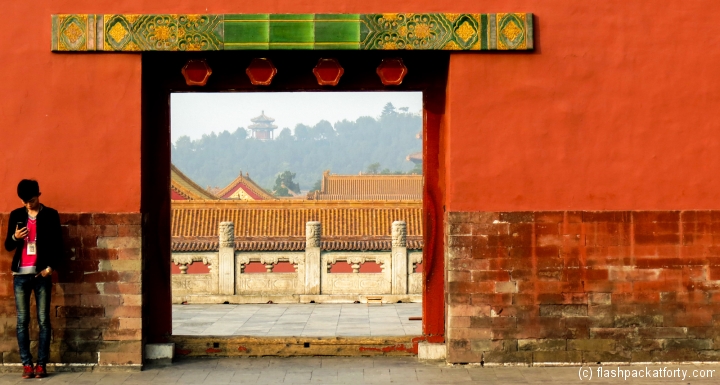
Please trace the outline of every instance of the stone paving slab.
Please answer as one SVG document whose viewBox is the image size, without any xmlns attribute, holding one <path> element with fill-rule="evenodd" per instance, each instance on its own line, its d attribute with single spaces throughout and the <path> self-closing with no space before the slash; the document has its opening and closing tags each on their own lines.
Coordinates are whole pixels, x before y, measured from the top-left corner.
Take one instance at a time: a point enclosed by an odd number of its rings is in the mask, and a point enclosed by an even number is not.
<svg viewBox="0 0 720 385">
<path fill-rule="evenodd" d="M 422 321 L 410 321 L 408 317 L 418 317 L 422 315 L 422 303 L 399 303 L 378 305 L 356 304 L 253 304 L 173 305 L 173 334 L 195 336 L 247 336 L 328 337 L 339 336 L 343 337 L 358 336 L 413 336 L 422 334 Z"/>
<path fill-rule="evenodd" d="M 102 384 L 114 385 L 209 384 L 461 384 L 567 384 L 578 383 L 613 384 L 720 384 L 720 364 L 683 364 L 612 366 L 600 367 L 609 375 L 620 370 L 627 375 L 653 373 L 666 373 L 662 378 L 597 378 L 598 366 L 583 367 L 485 367 L 470 365 L 448 365 L 443 362 L 421 362 L 411 357 L 350 358 L 346 357 L 298 357 L 288 358 L 264 357 L 260 358 L 210 358 L 184 359 L 167 366 L 147 366 L 145 371 L 131 373 L 109 372 L 53 373 L 47 378 L 40 380 L 23 380 L 19 373 L 7 373 L 0 375 L 0 384 L 13 384 L 30 383 L 87 385 Z M 700 378 L 701 373 L 711 377 Z M 686 376 L 682 379 L 682 370 Z"/>
</svg>

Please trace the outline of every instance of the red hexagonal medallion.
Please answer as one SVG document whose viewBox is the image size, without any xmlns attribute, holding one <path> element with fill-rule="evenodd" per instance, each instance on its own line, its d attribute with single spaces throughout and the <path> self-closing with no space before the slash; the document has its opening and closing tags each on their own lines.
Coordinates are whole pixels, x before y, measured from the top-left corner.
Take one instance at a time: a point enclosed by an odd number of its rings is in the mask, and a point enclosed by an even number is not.
<svg viewBox="0 0 720 385">
<path fill-rule="evenodd" d="M 186 81 L 186 84 L 190 86 L 205 86 L 209 78 L 212 73 L 212 70 L 207 63 L 205 59 L 190 59 L 185 65 L 182 69 L 182 73 Z"/>
<path fill-rule="evenodd" d="M 274 77 L 277 73 L 277 69 L 269 59 L 263 58 L 254 58 L 246 69 L 246 73 L 253 85 L 270 85 Z"/>
<path fill-rule="evenodd" d="M 382 60 L 376 71 L 381 80 L 384 85 L 400 85 L 407 73 L 407 68 L 404 64 L 401 58 L 387 58 Z"/>
<path fill-rule="evenodd" d="M 340 79 L 344 73 L 344 69 L 343 68 L 336 59 L 321 58 L 313 69 L 313 72 L 317 80 L 319 85 L 328 85 L 335 86 L 339 83 Z"/>
</svg>

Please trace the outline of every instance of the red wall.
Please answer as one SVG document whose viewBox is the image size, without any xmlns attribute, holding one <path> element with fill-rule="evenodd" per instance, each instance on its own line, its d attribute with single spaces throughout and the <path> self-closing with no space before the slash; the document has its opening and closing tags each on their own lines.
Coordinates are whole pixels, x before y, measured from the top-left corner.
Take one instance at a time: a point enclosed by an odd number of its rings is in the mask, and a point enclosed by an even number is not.
<svg viewBox="0 0 720 385">
<path fill-rule="evenodd" d="M 711 16 L 720 10 L 720 3 L 713 1 L 626 2 L 622 0 L 583 3 L 575 0 L 533 1 L 457 1 L 449 5 L 436 1 L 374 0 L 342 3 L 317 0 L 240 3 L 228 1 L 154 1 L 126 1 L 122 7 L 111 1 L 50 1 L 16 2 L 7 7 L 0 47 L 4 76 L 0 88 L 0 113 L 5 149 L 0 157 L 2 212 L 17 206 L 13 198 L 15 182 L 25 176 L 39 179 L 46 202 L 65 212 L 139 212 L 140 166 L 140 54 L 54 54 L 50 52 L 50 13 L 277 12 L 366 12 L 395 11 L 492 12 L 515 11 L 536 13 L 536 51 L 532 53 L 487 53 L 454 55 L 451 60 L 448 94 L 449 131 L 445 140 L 447 211 L 595 209 L 718 209 L 720 180 L 712 172 L 720 166 L 720 153 L 713 115 L 720 102 L 720 54 L 714 49 L 720 39 L 720 27 Z"/>
</svg>

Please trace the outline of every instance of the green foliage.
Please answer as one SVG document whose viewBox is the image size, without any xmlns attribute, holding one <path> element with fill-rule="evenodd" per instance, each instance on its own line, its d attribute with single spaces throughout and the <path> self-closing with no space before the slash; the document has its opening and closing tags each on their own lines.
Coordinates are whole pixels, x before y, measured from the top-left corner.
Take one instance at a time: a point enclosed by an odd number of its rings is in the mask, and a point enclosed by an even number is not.
<svg viewBox="0 0 720 385">
<path fill-rule="evenodd" d="M 374 174 L 378 174 L 381 166 L 382 165 L 378 162 L 377 162 L 370 164 L 366 169 L 365 174 L 374 175 Z"/>
<path fill-rule="evenodd" d="M 224 187 L 238 176 L 240 172 L 249 172 L 251 178 L 261 186 L 274 186 L 278 174 L 291 169 L 297 176 L 293 180 L 301 186 L 313 186 L 325 170 L 340 174 L 355 174 L 366 171 L 372 163 L 377 163 L 377 173 L 407 173 L 413 170 L 414 165 L 405 159 L 407 155 L 421 150 L 422 142 L 415 137 L 422 129 L 422 117 L 417 114 L 396 111 L 390 104 L 379 118 L 362 117 L 354 121 L 343 120 L 333 125 L 326 121 L 321 121 L 314 126 L 298 124 L 294 133 L 287 128 L 281 129 L 275 140 L 261 141 L 251 137 L 248 130 L 241 128 L 232 133 L 227 131 L 203 135 L 200 139 L 192 140 L 185 136 L 179 138 L 172 147 L 171 158 L 174 164 L 201 186 Z"/>
<path fill-rule="evenodd" d="M 299 184 L 294 181 L 296 174 L 289 171 L 284 171 L 276 176 L 275 184 L 273 188 L 273 195 L 280 197 L 287 197 L 291 196 L 290 191 L 294 192 L 296 194 L 300 194 L 300 188 Z"/>
</svg>

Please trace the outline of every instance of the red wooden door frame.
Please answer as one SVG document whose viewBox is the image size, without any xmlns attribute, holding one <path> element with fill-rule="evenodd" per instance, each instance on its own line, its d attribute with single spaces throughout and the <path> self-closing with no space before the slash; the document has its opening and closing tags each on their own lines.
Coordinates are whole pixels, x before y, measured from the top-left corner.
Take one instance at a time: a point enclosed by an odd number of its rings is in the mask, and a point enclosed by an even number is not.
<svg viewBox="0 0 720 385">
<path fill-rule="evenodd" d="M 423 337 L 417 339 L 443 343 L 445 330 L 444 195 L 441 143 L 444 116 L 449 54 L 444 52 L 366 52 L 276 51 L 270 52 L 226 51 L 203 53 L 143 53 L 142 79 L 141 181 L 142 185 L 141 210 L 143 216 L 142 233 L 143 277 L 143 338 L 146 343 L 165 342 L 172 333 L 170 258 L 170 134 L 169 97 L 171 92 L 217 92 L 366 91 L 423 91 L 423 152 L 424 191 L 423 196 L 424 241 L 423 258 Z M 320 57 L 337 58 L 346 70 L 338 86 L 330 88 L 317 85 L 312 69 Z M 278 69 L 278 74 L 270 86 L 253 86 L 245 74 L 246 65 L 255 57 L 269 57 Z M 375 72 L 382 59 L 388 57 L 401 57 L 408 68 L 408 74 L 400 86 L 383 86 Z M 205 87 L 192 87 L 185 84 L 181 69 L 188 59 L 206 59 L 214 72 Z"/>
</svg>

